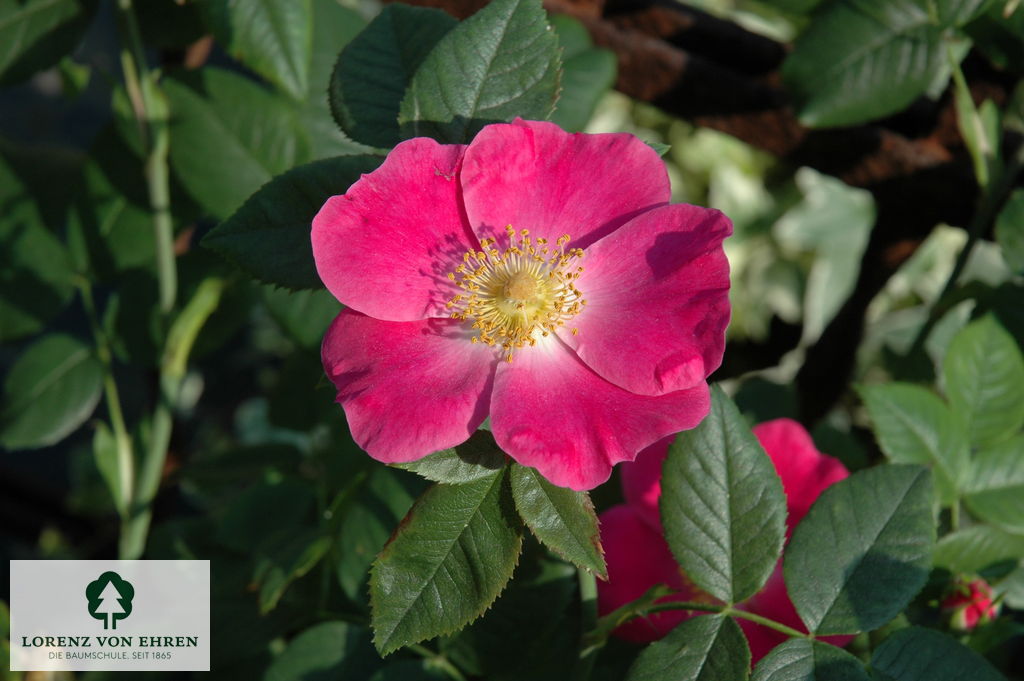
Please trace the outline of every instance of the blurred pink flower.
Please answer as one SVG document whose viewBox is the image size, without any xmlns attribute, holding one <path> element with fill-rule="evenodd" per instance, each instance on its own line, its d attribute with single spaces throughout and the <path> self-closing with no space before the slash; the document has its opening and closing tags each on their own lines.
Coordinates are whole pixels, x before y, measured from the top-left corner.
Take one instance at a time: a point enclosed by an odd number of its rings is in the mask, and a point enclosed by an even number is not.
<svg viewBox="0 0 1024 681">
<path fill-rule="evenodd" d="M 443 145 L 423 137 L 399 143 L 377 170 L 362 177 L 344 195 L 331 197 L 313 220 L 312 243 L 317 269 L 327 289 L 346 306 L 324 336 L 322 359 L 357 444 L 384 463 L 409 462 L 465 441 L 487 417 L 498 445 L 517 462 L 533 467 L 556 485 L 588 490 L 607 479 L 615 463 L 633 460 L 638 452 L 665 435 L 693 427 L 709 412 L 707 377 L 721 362 L 728 315 L 728 267 L 721 241 L 731 233 L 731 222 L 717 211 L 684 204 L 671 204 L 665 166 L 650 147 L 628 134 L 567 134 L 552 123 L 520 121 L 486 126 L 469 145 Z"/>
<path fill-rule="evenodd" d="M 601 533 L 608 569 L 608 582 L 598 582 L 599 609 L 602 615 L 638 598 L 655 584 L 664 583 L 678 592 L 662 600 L 714 602 L 713 598 L 693 585 L 677 565 L 664 539 L 658 509 L 660 493 L 661 466 L 673 437 L 666 437 L 642 452 L 633 463 L 624 465 L 621 472 L 626 503 L 609 509 L 600 515 Z M 841 462 L 818 451 L 806 430 L 800 424 L 788 419 L 778 419 L 754 426 L 753 431 L 773 463 L 781 479 L 787 499 L 787 538 L 823 490 L 849 474 Z M 806 632 L 786 592 L 780 560 L 766 585 L 739 607 Z M 646 618 L 637 618 L 619 627 L 614 633 L 622 638 L 641 643 L 660 639 L 683 620 L 696 614 L 688 611 L 665 611 Z M 747 637 L 754 663 L 784 640 L 786 635 L 741 618 L 739 623 Z M 822 637 L 822 640 L 844 646 L 852 636 Z"/>
</svg>

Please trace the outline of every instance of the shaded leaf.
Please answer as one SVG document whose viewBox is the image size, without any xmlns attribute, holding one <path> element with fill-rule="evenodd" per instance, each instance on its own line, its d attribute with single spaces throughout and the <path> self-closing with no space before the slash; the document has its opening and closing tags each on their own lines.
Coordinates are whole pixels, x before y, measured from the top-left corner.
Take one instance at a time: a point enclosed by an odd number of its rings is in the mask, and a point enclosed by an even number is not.
<svg viewBox="0 0 1024 681">
<path fill-rule="evenodd" d="M 264 286 L 261 291 L 263 300 L 272 317 L 280 325 L 287 335 L 301 347 L 318 350 L 328 326 L 342 309 L 341 305 L 327 290 L 313 290 L 291 291 L 271 286 Z"/>
<path fill-rule="evenodd" d="M 414 73 L 437 42 L 457 24 L 456 20 L 446 13 L 437 9 L 394 4 L 385 6 L 381 13 L 340 53 L 330 80 L 329 97 L 332 114 L 344 131 L 355 140 L 377 147 L 392 147 L 401 140 L 398 119 L 400 105 Z"/>
<path fill-rule="evenodd" d="M 6 84 L 25 79 L 37 71 L 53 66 L 77 45 L 88 26 L 96 9 L 96 3 L 92 0 L 7 0 L 0 3 L 0 83 Z"/>
<path fill-rule="evenodd" d="M 372 153 L 373 149 L 349 139 L 339 127 L 332 115 L 329 99 L 329 91 L 332 73 L 340 51 L 366 26 L 367 22 L 355 8 L 345 6 L 333 0 L 315 0 L 314 8 L 313 48 L 309 84 L 306 98 L 300 105 L 300 120 L 310 137 L 314 159 L 353 154 Z"/>
<path fill-rule="evenodd" d="M 205 236 L 202 245 L 214 249 L 260 281 L 294 289 L 323 288 L 315 268 L 310 237 L 312 219 L 330 196 L 344 193 L 361 175 L 374 169 L 381 161 L 380 157 L 360 155 L 339 157 L 317 161 L 295 168 L 272 180 L 256 192 L 230 217 Z"/>
<path fill-rule="evenodd" d="M 413 472 L 429 480 L 442 483 L 457 484 L 476 481 L 488 477 L 505 466 L 507 461 L 506 455 L 498 448 L 489 432 L 477 431 L 464 443 L 455 447 L 437 452 L 415 461 L 392 466 Z"/>
<path fill-rule="evenodd" d="M 556 486 L 550 483 L 533 468 L 512 464 L 510 473 L 513 497 L 520 516 L 538 539 L 546 546 L 573 564 L 591 571 L 603 579 L 607 579 L 607 569 L 603 556 L 597 517 L 588 494 Z"/>
<path fill-rule="evenodd" d="M 735 406 L 719 387 L 712 388 L 711 412 L 697 428 L 679 434 L 670 448 L 663 469 L 660 509 L 666 538 L 674 556 L 688 576 L 703 590 L 725 602 L 739 602 L 757 592 L 770 576 L 782 547 L 785 531 L 786 504 L 781 482 L 771 462 Z"/>
<path fill-rule="evenodd" d="M 790 639 L 775 648 L 759 662 L 755 668 L 751 681 L 868 681 L 869 677 L 860 661 L 840 648 L 820 641 L 813 641 L 806 639 Z"/>
<path fill-rule="evenodd" d="M 462 668 L 490 681 L 563 681 L 569 677 L 578 658 L 579 630 L 577 572 L 571 565 L 546 559 L 530 560 L 527 553 L 513 580 L 485 615 L 443 644 L 443 652 Z"/>
<path fill-rule="evenodd" d="M 538 0 L 494 0 L 448 33 L 439 41 L 414 74 L 400 108 L 399 123 L 403 138 L 428 136 L 445 143 L 468 143 L 485 124 L 508 121 L 517 116 L 529 119 L 546 119 L 551 114 L 557 96 L 560 64 L 557 40 L 547 23 L 545 12 Z"/>
<path fill-rule="evenodd" d="M 12 340 L 39 332 L 69 301 L 73 294 L 71 264 L 64 247 L 44 222 L 43 207 L 32 194 L 29 186 L 17 173 L 13 165 L 0 155 L 0 253 L 3 253 L 4 265 L 0 269 L 0 342 Z"/>
<path fill-rule="evenodd" d="M 329 551 L 331 544 L 330 538 L 324 535 L 317 529 L 309 528 L 300 530 L 290 528 L 275 536 L 273 541 L 264 543 L 260 551 L 254 578 L 259 585 L 259 606 L 261 614 L 266 614 L 275 608 L 289 585 L 312 570 Z"/>
<path fill-rule="evenodd" d="M 1011 269 L 1018 273 L 1024 273 L 1024 189 L 1016 189 L 1007 201 L 997 219 L 995 227 L 995 237 L 1002 251 L 1004 258 Z"/>
<path fill-rule="evenodd" d="M 750 653 L 743 632 L 731 617 L 720 615 L 702 615 L 687 620 L 672 630 L 667 636 L 644 649 L 630 669 L 625 681 L 746 681 L 750 665 Z"/>
<path fill-rule="evenodd" d="M 294 638 L 269 667 L 263 677 L 263 681 L 305 681 L 335 679 L 366 679 L 382 665 L 372 647 L 368 629 L 341 622 L 333 621 L 320 623 L 307 629 Z"/>
<path fill-rule="evenodd" d="M 880 447 L 893 463 L 912 463 L 926 465 L 935 468 L 937 492 L 942 503 L 948 505 L 957 499 L 959 490 L 966 484 L 969 473 L 969 450 L 965 428 L 940 398 L 920 386 L 895 382 L 886 384 L 859 387 L 859 391 L 864 400 L 872 419 Z"/>
<path fill-rule="evenodd" d="M 406 645 L 459 629 L 480 616 L 491 604 L 511 577 L 522 546 L 522 528 L 514 510 L 506 475 L 504 469 L 480 480 L 460 485 L 435 485 L 418 500 L 375 562 L 371 573 L 370 592 L 375 646 L 383 656 Z"/>
<path fill-rule="evenodd" d="M 21 354 L 10 369 L 4 383 L 3 400 L 0 404 L 0 445 L 11 450 L 37 448 L 56 443 L 80 426 L 92 413 L 100 397 L 103 373 L 102 366 L 93 354 L 92 349 L 73 337 L 61 334 L 50 334 L 36 341 Z"/>
<path fill-rule="evenodd" d="M 300 99 L 306 94 L 310 66 L 313 25 L 312 0 L 203 0 L 199 5 L 203 18 L 219 43 L 235 58 L 276 85 L 296 99 Z"/>
<path fill-rule="evenodd" d="M 898 614 L 923 586 L 927 578 L 936 531 L 932 513 L 933 503 L 932 475 L 925 469 L 917 466 L 884 465 L 855 473 L 825 490 L 793 533 L 785 554 L 784 571 L 788 593 L 799 615 L 810 631 L 817 634 L 853 633 L 874 629 Z"/>
<path fill-rule="evenodd" d="M 242 76 L 219 69 L 206 67 L 198 72 L 167 79 L 162 84 L 170 105 L 172 143 L 170 150 L 170 161 L 177 177 L 188 192 L 208 213 L 219 219 L 227 218 L 254 192 L 274 177 L 310 156 L 308 136 L 298 121 L 297 110 L 290 102 Z"/>
<path fill-rule="evenodd" d="M 337 551 L 336 573 L 343 592 L 354 602 L 361 603 L 367 598 L 367 584 L 370 566 L 415 501 L 417 488 L 405 482 L 394 472 L 384 467 L 375 467 L 365 484 L 346 509 L 340 524 Z"/>
<path fill-rule="evenodd" d="M 1004 677 L 984 658 L 949 636 L 937 631 L 920 627 L 910 627 L 896 632 L 890 636 L 874 651 L 871 661 L 872 667 L 895 681 L 960 681 L 967 678 L 973 681 L 1005 681 Z"/>
</svg>

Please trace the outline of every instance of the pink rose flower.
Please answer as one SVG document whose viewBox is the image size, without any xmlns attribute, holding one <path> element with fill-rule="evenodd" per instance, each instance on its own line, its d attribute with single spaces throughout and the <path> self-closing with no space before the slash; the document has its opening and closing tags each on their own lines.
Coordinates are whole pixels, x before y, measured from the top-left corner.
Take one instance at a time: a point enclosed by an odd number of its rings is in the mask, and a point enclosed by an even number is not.
<svg viewBox="0 0 1024 681">
<path fill-rule="evenodd" d="M 973 580 L 957 581 L 948 595 L 944 599 L 941 606 L 943 611 L 950 615 L 950 624 L 953 629 L 960 631 L 971 631 L 980 624 L 988 623 L 995 619 L 998 614 L 1000 607 L 994 600 L 992 588 L 984 579 L 977 578 Z"/>
<path fill-rule="evenodd" d="M 599 611 L 604 614 L 638 598 L 652 586 L 662 582 L 678 592 L 661 600 L 714 602 L 713 598 L 693 585 L 677 565 L 664 539 L 658 508 L 662 464 L 673 437 L 667 437 L 642 452 L 634 462 L 622 467 L 622 480 L 626 503 L 609 509 L 600 516 L 602 538 L 608 570 L 608 582 L 598 582 Z M 830 485 L 847 477 L 848 472 L 840 461 L 818 452 L 806 430 L 800 424 L 788 419 L 778 419 L 755 426 L 753 431 L 773 463 L 781 479 L 787 499 L 787 539 L 817 497 Z M 739 607 L 802 631 L 807 632 L 786 592 L 781 559 L 766 585 Z M 616 629 L 615 634 L 625 639 L 641 643 L 660 639 L 682 621 L 696 613 L 681 610 L 660 612 L 648 617 L 634 619 Z M 785 634 L 740 618 L 739 623 L 747 638 L 754 663 L 786 639 Z M 840 646 L 848 643 L 853 636 L 834 636 L 821 639 Z"/>
<path fill-rule="evenodd" d="M 721 241 L 731 233 L 731 223 L 720 212 L 684 204 L 671 204 L 667 172 L 655 151 L 628 134 L 567 134 L 552 123 L 519 121 L 485 127 L 469 145 L 444 145 L 423 137 L 398 144 L 378 169 L 362 177 L 343 195 L 330 198 L 312 222 L 312 247 L 319 275 L 330 292 L 346 306 L 325 334 L 321 355 L 356 442 L 374 458 L 385 463 L 409 462 L 465 441 L 488 416 L 496 443 L 517 462 L 533 467 L 556 485 L 587 490 L 608 479 L 614 463 L 633 460 L 638 452 L 665 435 L 694 427 L 709 411 L 708 375 L 720 365 L 728 316 L 728 267 Z"/>
</svg>

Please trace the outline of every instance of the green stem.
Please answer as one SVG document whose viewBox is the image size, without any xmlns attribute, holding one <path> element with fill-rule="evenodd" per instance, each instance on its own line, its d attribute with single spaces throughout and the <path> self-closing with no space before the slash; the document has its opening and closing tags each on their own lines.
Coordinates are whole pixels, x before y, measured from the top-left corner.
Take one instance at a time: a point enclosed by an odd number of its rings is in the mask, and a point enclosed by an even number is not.
<svg viewBox="0 0 1024 681">
<path fill-rule="evenodd" d="M 155 83 L 155 75 L 148 69 L 138 24 L 133 11 L 132 0 L 117 0 L 118 14 L 124 40 L 127 44 L 121 51 L 120 57 L 127 90 L 139 128 L 140 136 L 145 154 L 145 174 L 153 220 L 161 311 L 166 316 L 174 307 L 177 289 L 177 276 L 173 240 L 173 225 L 170 210 L 170 192 L 168 163 L 169 137 L 167 106 Z"/>
<path fill-rule="evenodd" d="M 411 651 L 420 655 L 426 659 L 432 665 L 446 673 L 449 677 L 455 681 L 467 681 L 466 678 L 458 668 L 447 659 L 443 654 L 437 653 L 423 645 L 418 644 L 414 644 L 406 647 Z"/>
<path fill-rule="evenodd" d="M 752 621 L 763 626 L 770 628 L 791 637 L 804 638 L 813 638 L 813 636 L 787 626 L 776 621 L 751 612 L 724 605 L 696 602 L 670 601 L 654 604 L 637 615 L 646 616 L 657 612 L 677 610 L 718 613 Z"/>
<path fill-rule="evenodd" d="M 115 440 L 118 468 L 118 489 L 113 492 L 115 506 L 123 519 L 128 511 L 133 492 L 134 474 L 134 455 L 132 441 L 125 424 L 118 388 L 113 373 L 112 355 L 108 338 L 99 322 L 95 307 L 90 283 L 83 278 L 77 283 L 96 345 L 97 353 L 103 368 L 103 382 L 104 398 L 110 420 L 110 424 Z"/>
<path fill-rule="evenodd" d="M 601 646 L 587 645 L 589 633 L 596 627 L 598 619 L 597 592 L 596 578 L 593 573 L 583 568 L 577 568 L 581 606 L 581 646 L 580 657 L 575 666 L 572 677 L 574 681 L 589 681 L 596 659 Z"/>
<path fill-rule="evenodd" d="M 140 469 L 128 519 L 122 526 L 120 553 L 122 559 L 138 558 L 144 551 L 152 513 L 152 504 L 159 488 L 172 429 L 172 410 L 178 398 L 181 385 L 186 373 L 188 357 L 200 330 L 219 303 L 225 284 L 222 279 L 211 277 L 202 282 L 191 299 L 170 328 L 160 368 L 160 394 L 154 413 L 146 451 Z"/>
</svg>

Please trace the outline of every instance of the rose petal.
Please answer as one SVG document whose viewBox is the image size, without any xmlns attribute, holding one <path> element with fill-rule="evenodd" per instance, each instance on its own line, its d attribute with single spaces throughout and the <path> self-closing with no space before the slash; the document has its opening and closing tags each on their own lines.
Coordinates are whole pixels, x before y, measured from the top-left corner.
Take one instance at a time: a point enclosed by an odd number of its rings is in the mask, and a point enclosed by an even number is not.
<svg viewBox="0 0 1024 681">
<path fill-rule="evenodd" d="M 437 319 L 408 322 L 381 321 L 350 310 L 343 310 L 328 329 L 322 347 L 322 358 L 326 372 L 338 390 L 337 400 L 344 408 L 353 439 L 375 459 L 387 463 L 407 462 L 466 441 L 487 416 L 497 358 L 493 349 L 471 343 L 462 323 Z"/>
<path fill-rule="evenodd" d="M 563 234 L 571 234 L 571 246 L 584 248 L 641 212 L 670 201 L 670 190 L 666 168 L 656 152 L 634 136 L 620 133 L 591 135 L 566 133 L 551 122 L 517 121 L 512 124 L 487 125 L 473 140 L 466 152 L 461 178 L 467 216 L 479 238 L 498 237 L 500 246 L 505 240 L 505 225 L 530 230 L 531 235 L 554 241 Z"/>
<path fill-rule="evenodd" d="M 787 537 L 806 514 L 813 503 L 824 490 L 834 483 L 847 477 L 849 473 L 840 461 L 818 451 L 808 433 L 802 425 L 790 419 L 776 419 L 755 426 L 752 430 L 771 459 L 781 479 L 787 499 L 788 514 L 787 523 Z"/>
<path fill-rule="evenodd" d="M 311 238 L 317 270 L 326 287 L 342 304 L 381 320 L 408 321 L 432 317 L 448 317 L 444 303 L 460 291 L 446 276 L 459 263 L 466 250 L 480 247 L 466 222 L 460 205 L 458 175 L 465 146 L 440 144 L 428 138 L 416 138 L 397 145 L 378 169 L 362 177 L 343 195 L 331 197 L 313 220 Z"/>
<path fill-rule="evenodd" d="M 649 527 L 632 508 L 626 505 L 617 505 L 603 512 L 600 517 L 601 534 L 608 572 L 608 581 L 598 581 L 598 612 L 603 615 L 639 598 L 649 589 L 659 584 L 665 584 L 680 594 L 662 598 L 658 602 L 673 600 L 694 600 L 707 597 L 683 578 L 663 538 Z M 626 640 L 642 643 L 658 640 L 691 614 L 685 610 L 656 613 L 650 616 L 631 620 L 615 629 L 615 635 Z"/>
<path fill-rule="evenodd" d="M 660 519 L 659 502 L 661 491 L 660 481 L 663 463 L 670 445 L 677 436 L 671 435 L 656 442 L 639 453 L 634 461 L 625 463 L 620 468 L 620 474 L 625 500 L 644 521 L 660 535 L 664 535 Z"/>
<path fill-rule="evenodd" d="M 675 204 L 649 210 L 586 249 L 582 262 L 584 270 L 576 283 L 587 303 L 581 312 L 559 331 L 559 335 L 597 374 L 634 393 L 659 395 L 696 386 L 720 365 L 725 345 L 725 330 L 729 320 L 729 267 L 721 242 L 733 231 L 730 221 L 718 211 L 685 204 Z"/>
<path fill-rule="evenodd" d="M 518 351 L 512 363 L 501 362 L 497 372 L 491 410 L 492 431 L 499 446 L 520 464 L 533 467 L 554 484 L 578 490 L 590 489 L 607 480 L 615 463 L 632 460 L 640 450 L 666 435 L 696 426 L 709 410 L 710 403 L 707 385 L 703 383 L 691 389 L 654 397 L 632 394 L 604 380 L 584 365 L 574 353 L 552 335 L 536 345 Z"/>
</svg>

